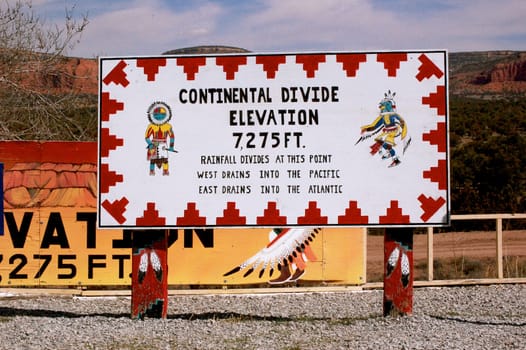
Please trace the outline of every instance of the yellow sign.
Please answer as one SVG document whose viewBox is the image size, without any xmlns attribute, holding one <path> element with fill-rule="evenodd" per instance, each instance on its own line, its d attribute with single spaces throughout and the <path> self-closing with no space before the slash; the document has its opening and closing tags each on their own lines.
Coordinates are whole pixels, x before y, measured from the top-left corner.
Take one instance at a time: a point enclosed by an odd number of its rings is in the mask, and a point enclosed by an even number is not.
<svg viewBox="0 0 526 350">
<path fill-rule="evenodd" d="M 365 230 L 360 228 L 338 228 L 322 229 L 307 239 L 308 243 L 304 248 L 295 252 L 297 256 L 273 271 L 263 266 L 241 265 L 262 251 L 267 252 L 279 234 L 273 230 L 248 228 L 244 229 L 233 229 L 171 230 L 169 234 L 168 263 L 169 268 L 168 285 L 246 285 L 295 282 L 314 285 L 325 284 L 362 284 L 365 280 L 364 248 L 365 244 Z M 96 230 L 96 213 L 90 208 L 53 207 L 36 209 L 6 209 L 4 216 L 4 235 L 0 236 L 0 286 L 129 286 L 131 282 L 131 254 L 132 232 L 124 230 Z"/>
<path fill-rule="evenodd" d="M 2 258 L 0 262 L 0 285 L 5 286 L 92 285 L 123 285 L 130 284 L 131 256 L 131 243 L 126 241 L 122 231 L 95 230 L 96 213 L 89 207 L 85 211 L 71 208 L 51 208 L 53 209 L 29 210 L 23 209 L 5 210 L 4 236 L 0 236 L 0 253 Z"/>
</svg>

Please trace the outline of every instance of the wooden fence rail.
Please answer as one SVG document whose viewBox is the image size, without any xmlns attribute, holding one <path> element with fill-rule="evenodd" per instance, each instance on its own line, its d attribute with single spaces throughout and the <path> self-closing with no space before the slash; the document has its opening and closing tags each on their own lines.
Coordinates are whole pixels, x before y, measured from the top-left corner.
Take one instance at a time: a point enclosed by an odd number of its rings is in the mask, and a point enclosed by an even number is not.
<svg viewBox="0 0 526 350">
<path fill-rule="evenodd" d="M 502 222 L 505 218 L 506 220 L 521 219 L 526 219 L 526 214 L 468 214 L 464 215 L 451 215 L 451 221 L 460 220 L 496 220 L 496 251 L 497 273 L 497 279 L 504 279 L 503 258 L 503 235 Z M 433 281 L 434 279 L 433 263 L 434 259 L 433 238 L 433 227 L 429 227 L 427 233 L 427 271 L 428 281 Z"/>
</svg>

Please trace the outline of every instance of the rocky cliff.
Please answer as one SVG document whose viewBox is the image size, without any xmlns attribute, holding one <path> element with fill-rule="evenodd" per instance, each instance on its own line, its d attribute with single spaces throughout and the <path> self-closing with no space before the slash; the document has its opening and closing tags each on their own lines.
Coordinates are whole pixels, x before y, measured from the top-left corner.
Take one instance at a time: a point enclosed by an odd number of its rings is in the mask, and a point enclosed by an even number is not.
<svg viewBox="0 0 526 350">
<path fill-rule="evenodd" d="M 40 89 L 52 94 L 70 93 L 68 92 L 97 95 L 98 91 L 98 71 L 97 60 L 92 59 L 72 58 L 67 58 L 57 64 L 59 65 L 50 69 L 42 70 L 39 75 L 30 79 L 25 83 L 34 88 Z"/>
<path fill-rule="evenodd" d="M 491 51 L 489 52 L 450 53 L 449 57 L 450 69 L 450 94 L 455 95 L 473 97 L 492 98 L 526 96 L 526 52 L 504 51 Z"/>
<path fill-rule="evenodd" d="M 489 72 L 488 77 L 489 82 L 495 82 L 518 81 L 526 81 L 526 56 L 522 59 L 514 62 L 498 64 Z"/>
</svg>

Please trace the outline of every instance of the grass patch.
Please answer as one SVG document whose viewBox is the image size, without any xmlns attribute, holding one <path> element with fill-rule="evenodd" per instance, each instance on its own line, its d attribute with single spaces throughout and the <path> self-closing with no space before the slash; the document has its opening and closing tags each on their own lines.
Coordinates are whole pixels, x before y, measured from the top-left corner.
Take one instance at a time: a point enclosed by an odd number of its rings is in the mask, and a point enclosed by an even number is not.
<svg viewBox="0 0 526 350">
<path fill-rule="evenodd" d="M 491 278 L 496 277 L 496 264 L 494 259 L 483 258 L 475 259 L 464 257 L 457 257 L 455 258 L 434 260 L 434 278 L 439 280 L 444 279 L 468 279 Z"/>
<path fill-rule="evenodd" d="M 521 278 L 526 277 L 526 256 L 505 256 L 503 259 L 503 270 L 505 278 Z"/>
<path fill-rule="evenodd" d="M 497 278 L 498 273 L 496 259 L 494 258 L 474 258 L 461 256 L 461 257 L 437 259 L 434 260 L 433 265 L 434 280 L 474 279 Z M 526 256 L 503 256 L 503 266 L 504 278 L 526 278 Z M 414 280 L 427 280 L 427 261 L 420 260 L 414 262 Z M 368 282 L 379 282 L 383 281 L 383 273 L 378 272 L 368 274 L 367 279 Z"/>
</svg>

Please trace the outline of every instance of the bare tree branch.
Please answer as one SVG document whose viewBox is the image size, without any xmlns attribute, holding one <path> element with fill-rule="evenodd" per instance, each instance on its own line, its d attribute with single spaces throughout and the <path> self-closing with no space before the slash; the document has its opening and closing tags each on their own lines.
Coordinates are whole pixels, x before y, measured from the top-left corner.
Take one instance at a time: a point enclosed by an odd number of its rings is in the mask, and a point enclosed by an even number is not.
<svg viewBox="0 0 526 350">
<path fill-rule="evenodd" d="M 12 2 L 6 1 L 0 7 L 0 139 L 10 139 L 21 140 L 25 139 L 42 140 L 56 139 L 65 140 L 90 140 L 96 138 L 96 97 L 86 95 L 74 89 L 74 81 L 79 78 L 69 72 L 67 68 L 68 61 L 65 56 L 79 41 L 82 33 L 88 24 L 88 20 L 86 14 L 75 20 L 73 8 L 65 10 L 64 24 L 60 25 L 48 25 L 34 11 L 31 1 L 16 0 Z M 85 115 L 78 115 L 79 110 L 84 111 Z M 88 126 L 93 130 L 85 130 Z"/>
</svg>

